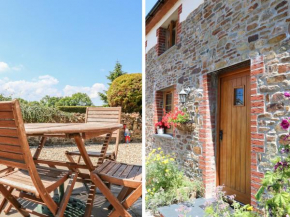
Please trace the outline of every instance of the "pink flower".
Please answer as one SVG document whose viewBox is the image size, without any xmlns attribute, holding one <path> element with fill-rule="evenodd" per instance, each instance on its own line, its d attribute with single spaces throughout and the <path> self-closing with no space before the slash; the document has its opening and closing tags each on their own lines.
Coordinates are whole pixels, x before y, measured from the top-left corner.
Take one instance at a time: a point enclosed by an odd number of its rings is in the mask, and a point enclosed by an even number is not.
<svg viewBox="0 0 290 217">
<path fill-rule="evenodd" d="M 283 119 L 280 125 L 281 125 L 282 128 L 286 130 L 289 128 L 290 124 L 288 119 Z"/>
<path fill-rule="evenodd" d="M 290 93 L 289 92 L 285 92 L 284 95 L 285 97 L 290 98 Z"/>
</svg>

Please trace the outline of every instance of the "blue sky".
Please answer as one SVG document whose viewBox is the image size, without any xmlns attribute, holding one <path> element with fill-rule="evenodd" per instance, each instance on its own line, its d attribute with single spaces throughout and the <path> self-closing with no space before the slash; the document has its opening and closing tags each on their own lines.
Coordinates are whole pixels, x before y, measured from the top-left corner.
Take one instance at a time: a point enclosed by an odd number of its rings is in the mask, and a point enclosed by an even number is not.
<svg viewBox="0 0 290 217">
<path fill-rule="evenodd" d="M 158 0 L 146 0 L 145 5 L 145 11 L 146 15 L 147 15 L 149 11 L 150 11 L 157 1 Z"/>
<path fill-rule="evenodd" d="M 107 88 L 107 82 L 106 76 L 114 67 L 118 59 L 123 66 L 123 70 L 129 73 L 142 72 L 142 0 L 128 0 L 124 1 L 116 0 L 103 1 L 87 0 L 51 0 L 47 1 L 31 0 L 0 0 L 1 13 L 0 14 L 0 93 L 24 98 L 28 100 L 40 100 L 45 94 L 59 96 L 69 95 L 79 91 L 88 93 L 96 105 L 102 105 L 97 93 Z"/>
</svg>

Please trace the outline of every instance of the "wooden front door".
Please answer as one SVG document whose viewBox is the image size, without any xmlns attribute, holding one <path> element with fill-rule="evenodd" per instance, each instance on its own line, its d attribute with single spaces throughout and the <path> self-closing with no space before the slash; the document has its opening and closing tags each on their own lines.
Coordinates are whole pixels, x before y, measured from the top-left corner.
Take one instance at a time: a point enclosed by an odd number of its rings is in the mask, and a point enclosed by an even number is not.
<svg viewBox="0 0 290 217">
<path fill-rule="evenodd" d="M 224 185 L 228 195 L 236 195 L 236 200 L 245 204 L 250 203 L 251 192 L 250 181 L 251 154 L 250 147 L 250 68 L 240 69 L 220 76 L 219 79 L 219 133 L 219 185 Z"/>
</svg>

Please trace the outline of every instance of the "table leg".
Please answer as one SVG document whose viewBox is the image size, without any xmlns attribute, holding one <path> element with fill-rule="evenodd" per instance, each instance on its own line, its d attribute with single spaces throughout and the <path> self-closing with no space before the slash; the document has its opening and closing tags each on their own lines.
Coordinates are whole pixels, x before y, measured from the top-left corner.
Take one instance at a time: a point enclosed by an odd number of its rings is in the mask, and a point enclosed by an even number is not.
<svg viewBox="0 0 290 217">
<path fill-rule="evenodd" d="M 40 154 L 45 143 L 47 139 L 47 137 L 43 136 L 41 139 L 41 140 L 37 148 L 35 153 L 34 154 L 33 159 L 36 160 L 39 158 Z"/>
</svg>

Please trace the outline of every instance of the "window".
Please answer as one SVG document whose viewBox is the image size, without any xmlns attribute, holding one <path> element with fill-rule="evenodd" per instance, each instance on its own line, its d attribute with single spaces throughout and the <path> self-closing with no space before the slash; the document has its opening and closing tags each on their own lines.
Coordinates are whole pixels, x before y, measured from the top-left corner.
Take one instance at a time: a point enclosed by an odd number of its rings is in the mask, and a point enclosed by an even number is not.
<svg viewBox="0 0 290 217">
<path fill-rule="evenodd" d="M 244 87 L 237 87 L 239 88 L 234 88 L 234 105 L 237 106 L 244 106 Z"/>
<path fill-rule="evenodd" d="M 176 41 L 176 21 L 172 20 L 168 26 L 166 30 L 166 48 L 165 48 L 166 50 L 175 45 Z"/>
<path fill-rule="evenodd" d="M 178 10 L 176 10 L 176 11 L 172 13 L 164 23 L 158 28 L 156 33 L 157 35 L 157 52 L 158 56 L 162 54 L 167 50 L 174 46 L 176 43 L 177 39 L 178 19 L 179 15 L 178 14 Z"/>
<path fill-rule="evenodd" d="M 168 113 L 172 111 L 173 111 L 174 106 L 173 102 L 174 96 L 174 89 L 168 89 L 163 91 L 163 107 L 166 113 Z M 172 126 L 171 128 L 165 129 L 165 133 L 168 134 L 173 134 L 173 131 Z"/>
</svg>

